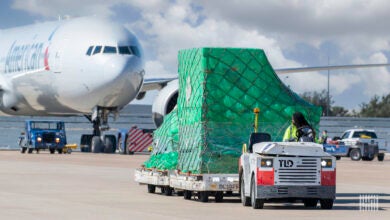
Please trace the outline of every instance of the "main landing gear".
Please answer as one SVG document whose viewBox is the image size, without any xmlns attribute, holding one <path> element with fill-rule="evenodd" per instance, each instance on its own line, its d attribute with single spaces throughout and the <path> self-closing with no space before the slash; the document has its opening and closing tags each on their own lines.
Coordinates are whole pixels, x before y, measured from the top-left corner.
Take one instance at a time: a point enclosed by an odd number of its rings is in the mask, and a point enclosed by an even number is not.
<svg viewBox="0 0 390 220">
<path fill-rule="evenodd" d="M 116 109 L 110 108 L 102 108 L 98 107 L 94 110 L 92 115 L 84 115 L 88 120 L 93 123 L 93 134 L 84 134 L 81 136 L 80 145 L 81 152 L 105 153 L 115 153 L 117 146 L 116 139 L 115 135 L 106 134 L 108 135 L 102 135 L 102 132 L 109 130 L 108 121 L 108 116 L 110 112 L 116 111 Z"/>
</svg>

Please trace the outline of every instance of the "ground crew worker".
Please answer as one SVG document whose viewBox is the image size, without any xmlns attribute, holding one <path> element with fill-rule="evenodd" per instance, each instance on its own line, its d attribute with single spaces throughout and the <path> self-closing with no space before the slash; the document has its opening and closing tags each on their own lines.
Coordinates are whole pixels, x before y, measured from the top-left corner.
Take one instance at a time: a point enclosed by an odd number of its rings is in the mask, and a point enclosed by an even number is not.
<svg viewBox="0 0 390 220">
<path fill-rule="evenodd" d="M 315 138 L 315 131 L 307 121 L 304 116 L 301 112 L 295 112 L 292 116 L 292 124 L 287 128 L 283 137 L 283 141 L 295 141 L 310 142 L 314 142 Z"/>
<path fill-rule="evenodd" d="M 322 133 L 321 137 L 319 139 L 318 143 L 321 144 L 326 144 L 327 142 L 328 137 L 327 130 L 324 130 Z"/>
</svg>

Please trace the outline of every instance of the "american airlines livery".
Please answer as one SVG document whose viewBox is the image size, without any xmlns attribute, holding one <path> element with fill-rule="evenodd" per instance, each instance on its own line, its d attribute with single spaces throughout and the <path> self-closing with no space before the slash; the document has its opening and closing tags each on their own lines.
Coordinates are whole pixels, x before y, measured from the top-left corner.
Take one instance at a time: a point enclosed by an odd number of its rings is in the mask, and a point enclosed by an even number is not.
<svg viewBox="0 0 390 220">
<path fill-rule="evenodd" d="M 121 25 L 108 20 L 94 17 L 82 17 L 78 18 L 36 24 L 4 30 L 0 30 L 0 110 L 7 115 L 48 116 L 62 116 L 85 115 L 93 124 L 93 134 L 86 136 L 93 152 L 103 152 L 107 146 L 100 136 L 102 132 L 108 128 L 107 122 L 109 114 L 117 115 L 121 109 L 135 98 L 142 99 L 146 91 L 155 89 L 161 90 L 153 105 L 153 114 L 156 125 L 159 126 L 162 122 L 162 117 L 171 111 L 176 104 L 178 93 L 178 83 L 177 78 L 153 79 L 144 79 L 144 67 L 143 52 L 140 44 L 134 34 Z M 274 70 L 278 73 L 285 73 L 357 67 L 355 66 L 335 66 L 327 67 L 301 68 Z M 382 66 L 387 64 L 372 64 L 370 65 L 361 65 L 358 67 Z"/>
</svg>

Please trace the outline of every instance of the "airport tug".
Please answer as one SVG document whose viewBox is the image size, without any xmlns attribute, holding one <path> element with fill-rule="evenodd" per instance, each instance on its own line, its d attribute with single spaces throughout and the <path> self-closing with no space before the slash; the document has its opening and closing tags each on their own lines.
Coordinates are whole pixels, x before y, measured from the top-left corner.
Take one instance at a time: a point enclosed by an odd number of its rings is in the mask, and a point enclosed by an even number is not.
<svg viewBox="0 0 390 220">
<path fill-rule="evenodd" d="M 336 188 L 336 158 L 323 151 L 322 145 L 311 142 L 272 142 L 269 134 L 257 132 L 259 108 L 255 108 L 255 131 L 251 134 L 248 146 L 244 143 L 243 152 L 239 160 L 239 174 L 241 201 L 244 206 L 251 206 L 255 209 L 260 209 L 264 207 L 264 203 L 269 202 L 303 202 L 306 207 L 316 207 L 319 200 L 322 209 L 332 209 L 335 198 Z"/>
</svg>

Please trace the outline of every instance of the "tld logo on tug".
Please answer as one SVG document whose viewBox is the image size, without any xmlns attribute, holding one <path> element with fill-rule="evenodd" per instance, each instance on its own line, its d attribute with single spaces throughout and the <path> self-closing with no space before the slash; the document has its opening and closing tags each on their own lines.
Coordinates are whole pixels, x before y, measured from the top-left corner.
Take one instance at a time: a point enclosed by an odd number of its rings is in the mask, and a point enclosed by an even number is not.
<svg viewBox="0 0 390 220">
<path fill-rule="evenodd" d="M 281 167 L 293 167 L 294 163 L 292 160 L 279 160 L 280 166 Z"/>
</svg>

